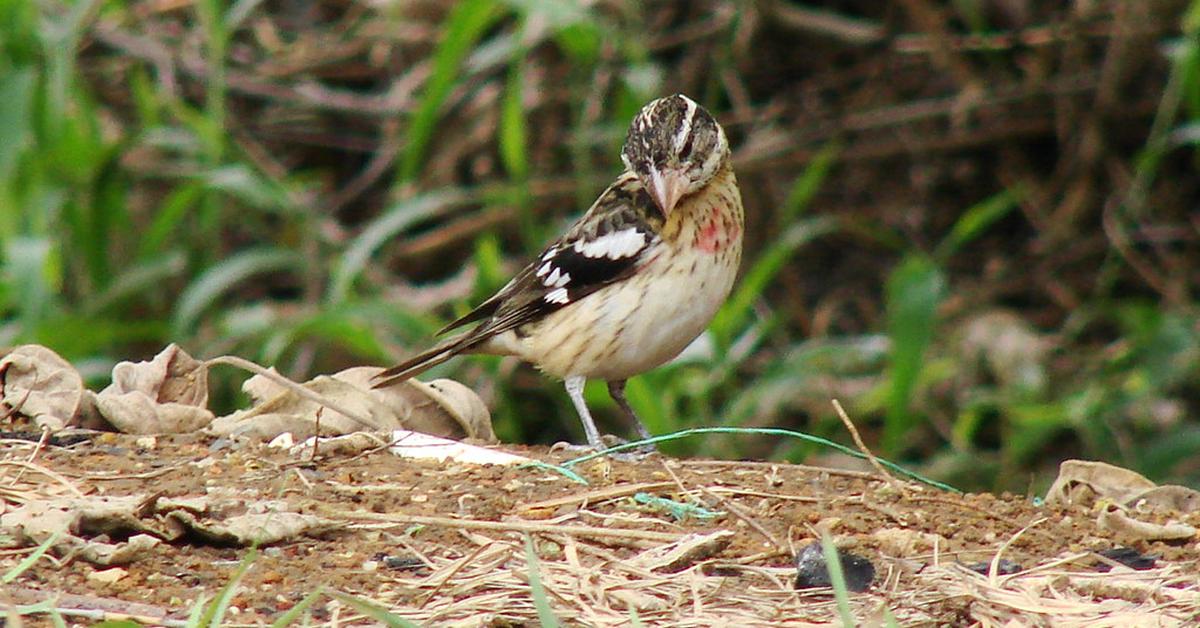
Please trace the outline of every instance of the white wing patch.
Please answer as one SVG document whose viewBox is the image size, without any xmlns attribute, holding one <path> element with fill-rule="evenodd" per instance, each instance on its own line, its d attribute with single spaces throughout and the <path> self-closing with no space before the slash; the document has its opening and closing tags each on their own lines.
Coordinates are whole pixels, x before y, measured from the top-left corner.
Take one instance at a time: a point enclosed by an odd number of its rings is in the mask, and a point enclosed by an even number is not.
<svg viewBox="0 0 1200 628">
<path fill-rule="evenodd" d="M 567 290 L 565 287 L 560 287 L 548 293 L 543 297 L 545 301 L 551 303 L 566 304 L 570 301 Z"/>
<path fill-rule="evenodd" d="M 571 278 L 570 274 L 566 272 L 561 272 L 561 268 L 554 268 L 552 272 L 543 280 L 545 286 L 559 288 L 568 284 Z"/>
<path fill-rule="evenodd" d="M 646 236 L 636 228 L 632 227 L 620 231 L 605 234 L 593 240 L 587 241 L 581 240 L 574 242 L 574 251 L 590 258 L 606 257 L 614 260 L 632 256 L 639 252 L 646 244 Z"/>
</svg>

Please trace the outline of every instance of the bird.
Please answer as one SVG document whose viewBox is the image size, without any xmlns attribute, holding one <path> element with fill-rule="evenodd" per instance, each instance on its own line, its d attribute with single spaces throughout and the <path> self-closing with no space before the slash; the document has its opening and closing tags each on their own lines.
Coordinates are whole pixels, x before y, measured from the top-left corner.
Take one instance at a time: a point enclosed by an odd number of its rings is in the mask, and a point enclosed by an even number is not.
<svg viewBox="0 0 1200 628">
<path fill-rule="evenodd" d="M 610 395 L 643 440 L 652 436 L 625 398 L 626 380 L 672 360 L 705 330 L 732 289 L 741 262 L 744 213 L 726 134 L 715 118 L 703 107 L 681 93 L 649 101 L 632 119 L 620 154 L 625 168 L 584 214 L 490 298 L 439 331 L 438 335 L 474 324 L 472 328 L 375 375 L 374 389 L 396 384 L 461 354 L 513 355 L 563 382 L 583 426 L 589 446 L 598 451 L 607 449 L 582 394 L 587 379 L 606 380 Z"/>
</svg>

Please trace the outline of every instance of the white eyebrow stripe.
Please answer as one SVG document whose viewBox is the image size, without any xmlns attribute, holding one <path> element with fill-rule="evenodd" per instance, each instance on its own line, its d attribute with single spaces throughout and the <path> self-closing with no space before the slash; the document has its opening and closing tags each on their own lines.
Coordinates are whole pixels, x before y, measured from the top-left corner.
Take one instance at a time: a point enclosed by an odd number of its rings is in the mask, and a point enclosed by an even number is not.
<svg viewBox="0 0 1200 628">
<path fill-rule="evenodd" d="M 687 106 L 687 110 L 683 120 L 681 126 L 673 140 L 673 145 L 677 153 L 681 152 L 688 136 L 690 135 L 694 118 L 698 105 L 692 100 L 684 96 L 680 96 L 685 100 Z"/>
<path fill-rule="evenodd" d="M 593 240 L 588 241 L 582 240 L 575 242 L 574 247 L 575 251 L 589 258 L 595 258 L 606 257 L 614 260 L 631 256 L 639 252 L 646 244 L 645 235 L 634 226 L 623 230 L 605 234 Z"/>
</svg>

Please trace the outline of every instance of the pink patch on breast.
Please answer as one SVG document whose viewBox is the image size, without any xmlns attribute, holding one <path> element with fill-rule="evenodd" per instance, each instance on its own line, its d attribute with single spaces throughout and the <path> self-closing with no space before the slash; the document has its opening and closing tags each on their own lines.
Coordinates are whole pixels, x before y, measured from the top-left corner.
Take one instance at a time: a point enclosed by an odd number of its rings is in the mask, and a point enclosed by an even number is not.
<svg viewBox="0 0 1200 628">
<path fill-rule="evenodd" d="M 714 253 L 724 248 L 726 241 L 719 219 L 714 217 L 701 229 L 697 239 L 697 247 L 704 252 Z"/>
</svg>

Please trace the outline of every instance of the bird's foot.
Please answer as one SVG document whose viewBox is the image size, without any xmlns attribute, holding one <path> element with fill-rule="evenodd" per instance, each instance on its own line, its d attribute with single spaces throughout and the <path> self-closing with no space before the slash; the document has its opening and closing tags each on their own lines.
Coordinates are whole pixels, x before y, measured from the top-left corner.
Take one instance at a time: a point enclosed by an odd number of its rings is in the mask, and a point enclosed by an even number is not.
<svg viewBox="0 0 1200 628">
<path fill-rule="evenodd" d="M 551 446 L 551 451 L 565 451 L 585 455 L 595 453 L 604 452 L 612 448 L 630 443 L 629 441 L 613 435 L 603 435 L 600 441 L 585 445 L 577 445 L 565 442 L 558 442 Z M 613 459 L 629 462 L 636 462 L 644 460 L 653 455 L 659 453 L 656 446 L 651 442 L 634 448 L 606 454 Z"/>
</svg>

